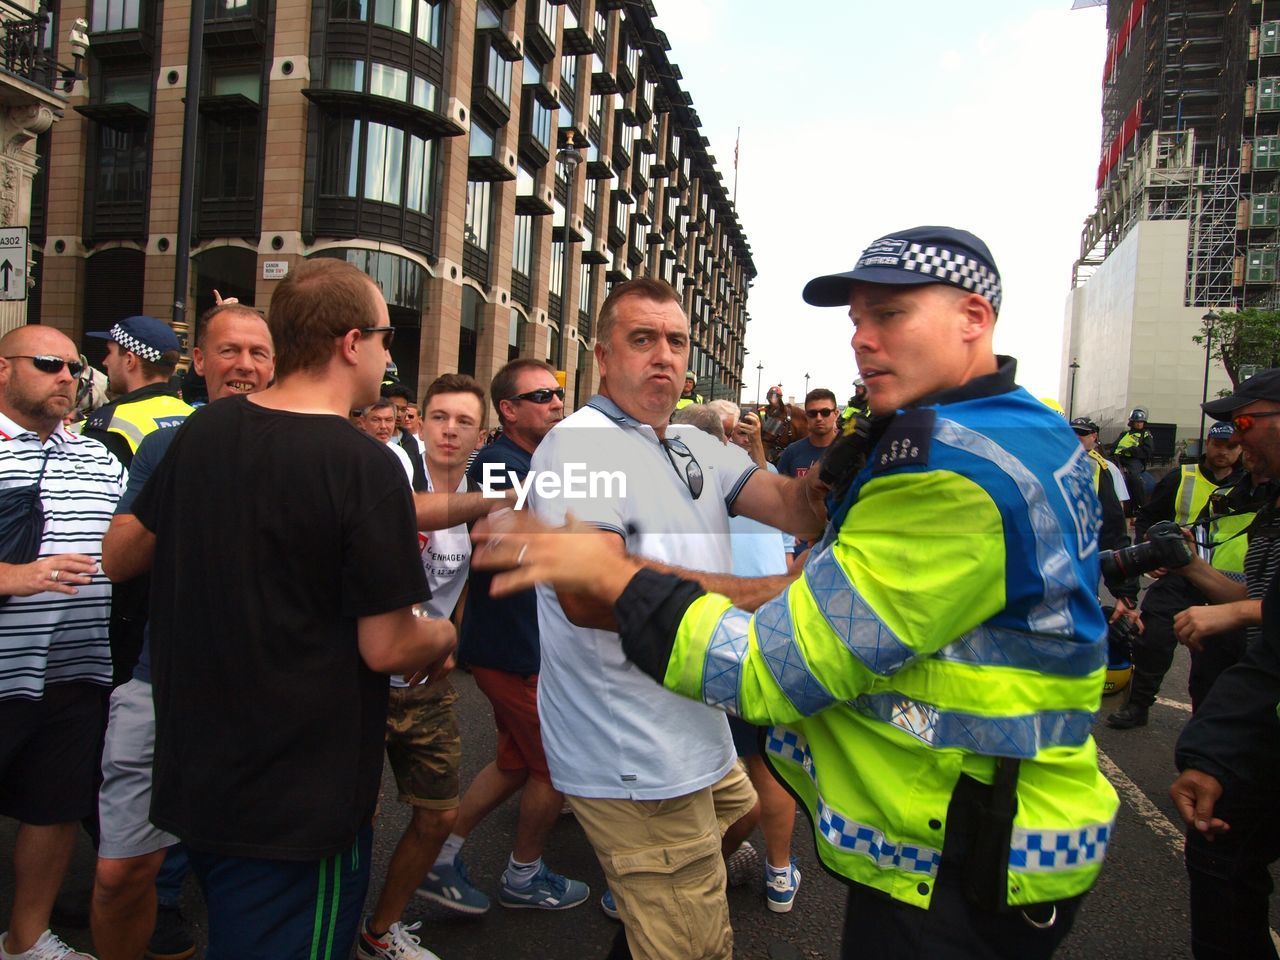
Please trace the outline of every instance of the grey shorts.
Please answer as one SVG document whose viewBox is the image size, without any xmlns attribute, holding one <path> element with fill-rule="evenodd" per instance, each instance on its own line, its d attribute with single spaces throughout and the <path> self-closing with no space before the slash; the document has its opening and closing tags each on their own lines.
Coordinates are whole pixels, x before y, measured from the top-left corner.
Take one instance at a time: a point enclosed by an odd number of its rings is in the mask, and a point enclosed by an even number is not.
<svg viewBox="0 0 1280 960">
<path fill-rule="evenodd" d="M 149 854 L 177 844 L 178 838 L 154 826 L 149 820 L 152 785 L 152 765 L 155 736 L 155 715 L 151 684 L 135 679 L 119 687 L 111 694 L 105 744 L 102 760 L 103 781 L 99 795 L 100 842 L 97 856 L 108 859 L 121 859 Z"/>
</svg>

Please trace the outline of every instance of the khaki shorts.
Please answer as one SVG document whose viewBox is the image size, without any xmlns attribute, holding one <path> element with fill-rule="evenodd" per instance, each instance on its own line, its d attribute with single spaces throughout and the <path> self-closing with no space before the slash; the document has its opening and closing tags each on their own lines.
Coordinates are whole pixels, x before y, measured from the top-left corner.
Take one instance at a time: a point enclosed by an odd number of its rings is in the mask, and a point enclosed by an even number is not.
<svg viewBox="0 0 1280 960">
<path fill-rule="evenodd" d="M 732 957 L 733 941 L 725 892 L 726 876 L 720 838 L 725 827 L 750 811 L 757 798 L 740 761 L 718 784 L 680 797 L 649 801 L 568 797 L 571 807 L 595 850 L 626 929 L 629 948 L 634 960 L 727 960 Z"/>
<path fill-rule="evenodd" d="M 398 787 L 400 800 L 416 807 L 444 810 L 457 808 L 459 800 L 460 739 L 453 705 L 458 696 L 451 686 L 442 691 L 420 686 L 391 689 L 386 734 L 386 749 Z"/>
</svg>

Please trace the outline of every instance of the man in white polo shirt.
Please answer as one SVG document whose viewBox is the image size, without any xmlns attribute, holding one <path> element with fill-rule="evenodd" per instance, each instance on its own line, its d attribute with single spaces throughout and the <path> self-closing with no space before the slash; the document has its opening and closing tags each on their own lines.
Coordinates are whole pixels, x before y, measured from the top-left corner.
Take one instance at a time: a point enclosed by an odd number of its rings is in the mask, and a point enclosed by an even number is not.
<svg viewBox="0 0 1280 960">
<path fill-rule="evenodd" d="M 0 338 L 0 492 L 37 485 L 45 519 L 37 560 L 0 565 L 0 764 L 0 815 L 20 821 L 13 857 L 15 893 L 8 931 L 0 934 L 0 958 L 81 958 L 48 929 L 52 906 L 70 860 L 79 821 L 94 812 L 98 753 L 104 722 L 104 705 L 112 674 L 108 635 L 111 587 L 97 567 L 101 540 L 125 484 L 125 469 L 100 442 L 66 432 L 61 421 L 74 407 L 81 362 L 74 344 L 58 330 L 40 325 L 25 325 Z"/>
<path fill-rule="evenodd" d="M 565 793 L 597 854 L 624 926 L 631 955 L 636 958 L 728 958 L 732 952 L 720 835 L 754 807 L 757 797 L 736 761 L 726 719 L 703 705 L 658 692 L 623 655 L 615 634 L 581 625 L 607 626 L 612 614 L 540 585 L 538 603 L 542 658 L 538 703 L 545 749 L 554 786 Z M 615 287 L 600 310 L 596 354 L 601 370 L 601 394 L 549 432 L 532 458 L 533 504 L 541 520 L 558 525 L 567 513 L 618 535 L 618 548 L 648 561 L 701 572 L 748 610 L 789 581 L 786 576 L 733 581 L 728 518 L 735 505 L 812 536 L 821 527 L 804 483 L 759 472 L 742 450 L 716 441 L 697 429 L 667 424 L 679 396 L 689 349 L 689 326 L 676 291 L 661 281 L 643 277 Z"/>
</svg>

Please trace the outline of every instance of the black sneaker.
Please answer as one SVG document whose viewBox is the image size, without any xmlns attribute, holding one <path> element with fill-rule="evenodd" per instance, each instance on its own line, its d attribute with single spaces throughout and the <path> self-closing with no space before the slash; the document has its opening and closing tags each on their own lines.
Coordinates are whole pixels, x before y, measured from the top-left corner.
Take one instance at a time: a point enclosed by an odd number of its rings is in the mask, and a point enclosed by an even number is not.
<svg viewBox="0 0 1280 960">
<path fill-rule="evenodd" d="M 185 921 L 180 906 L 159 905 L 155 928 L 144 954 L 146 960 L 186 960 L 195 954 L 196 946 L 194 939 Z"/>
<path fill-rule="evenodd" d="M 1107 716 L 1105 721 L 1108 726 L 1115 729 L 1128 729 L 1148 725 L 1148 708 L 1129 704 L 1118 711 Z"/>
</svg>

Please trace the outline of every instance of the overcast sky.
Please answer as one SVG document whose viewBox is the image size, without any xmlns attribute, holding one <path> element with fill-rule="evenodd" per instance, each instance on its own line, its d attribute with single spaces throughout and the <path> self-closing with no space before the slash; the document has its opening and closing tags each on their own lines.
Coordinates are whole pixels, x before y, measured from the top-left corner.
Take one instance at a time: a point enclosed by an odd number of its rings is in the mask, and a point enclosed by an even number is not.
<svg viewBox="0 0 1280 960">
<path fill-rule="evenodd" d="M 741 126 L 737 206 L 760 275 L 750 293 L 744 400 L 755 400 L 756 363 L 764 362 L 763 384 L 782 382 L 787 393 L 803 394 L 805 374 L 845 398 L 856 375 L 845 312 L 807 307 L 799 295 L 811 276 L 850 269 L 866 243 L 894 230 L 932 222 L 971 229 L 990 245 L 1002 275 L 1005 296 L 996 334 L 996 349 L 1019 357 L 1019 381 L 1037 395 L 1057 395 L 1063 311 L 1083 221 L 1093 211 L 1100 136 L 1101 71 L 1106 42 L 1105 7 L 1070 12 L 1070 0 L 914 0 L 885 3 L 868 0 L 823 0 L 795 5 L 760 0 L 657 0 L 656 25 L 666 33 L 728 189 L 732 193 L 734 140 Z"/>
</svg>

